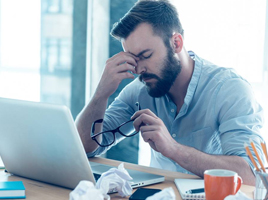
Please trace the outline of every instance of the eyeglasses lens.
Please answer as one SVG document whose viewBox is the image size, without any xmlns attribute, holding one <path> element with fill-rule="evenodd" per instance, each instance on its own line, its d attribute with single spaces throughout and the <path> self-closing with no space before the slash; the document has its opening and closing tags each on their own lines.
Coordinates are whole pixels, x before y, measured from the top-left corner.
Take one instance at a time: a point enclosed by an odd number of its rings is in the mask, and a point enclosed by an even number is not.
<svg viewBox="0 0 268 200">
<path fill-rule="evenodd" d="M 111 142 L 109 143 L 104 145 L 104 146 L 108 146 L 112 144 L 114 141 L 114 137 L 113 133 L 108 131 L 109 132 L 105 132 L 101 133 L 106 136 L 105 137 L 108 139 L 106 140 Z M 102 146 L 102 142 L 101 137 L 95 137 L 95 138 L 100 146 L 101 144 Z"/>
<path fill-rule="evenodd" d="M 137 130 L 136 132 L 135 129 L 133 125 L 133 121 L 129 121 L 129 122 L 120 127 L 119 129 L 122 134 L 129 137 L 134 135 L 137 134 Z"/>
</svg>

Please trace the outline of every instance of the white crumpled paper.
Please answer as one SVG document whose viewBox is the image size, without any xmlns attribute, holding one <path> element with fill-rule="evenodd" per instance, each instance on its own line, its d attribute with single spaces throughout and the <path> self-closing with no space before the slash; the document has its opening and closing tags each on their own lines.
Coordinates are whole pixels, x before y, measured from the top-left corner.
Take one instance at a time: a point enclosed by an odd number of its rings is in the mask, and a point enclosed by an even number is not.
<svg viewBox="0 0 268 200">
<path fill-rule="evenodd" d="M 128 196 L 132 194 L 132 188 L 130 182 L 132 179 L 132 178 L 124 167 L 124 163 L 122 163 L 118 166 L 118 170 L 117 168 L 112 168 L 106 172 L 102 174 L 102 175 L 99 179 L 96 184 L 96 188 L 100 189 L 105 193 L 107 194 L 110 190 L 116 188 L 116 190 L 119 194 L 119 195 L 123 197 Z"/>
<path fill-rule="evenodd" d="M 70 194 L 69 196 L 69 200 L 86 200 L 90 199 L 99 200 L 110 200 L 110 196 L 107 193 L 114 190 L 118 191 L 119 195 L 123 197 L 128 196 L 132 194 L 132 189 L 131 185 L 129 181 L 133 179 L 132 178 L 124 167 L 124 163 L 122 163 L 117 167 L 119 168 L 112 168 L 106 172 L 101 175 L 96 184 L 96 187 L 92 182 L 88 181 L 80 181 L 80 182 L 76 187 Z"/>
<path fill-rule="evenodd" d="M 252 199 L 247 197 L 244 193 L 239 190 L 235 195 L 230 195 L 224 198 L 226 199 L 223 200 L 252 200 Z"/>
<path fill-rule="evenodd" d="M 103 191 L 96 189 L 93 183 L 89 181 L 80 181 L 79 183 L 74 190 L 70 193 L 69 198 L 69 200 L 87 200 L 91 199 L 98 200 L 110 200 L 110 196 L 106 194 L 103 194 Z"/>
<path fill-rule="evenodd" d="M 176 200 L 176 197 L 174 191 L 171 187 L 167 188 L 166 188 L 159 192 L 154 194 L 154 195 L 151 196 L 146 198 L 146 200 Z"/>
</svg>

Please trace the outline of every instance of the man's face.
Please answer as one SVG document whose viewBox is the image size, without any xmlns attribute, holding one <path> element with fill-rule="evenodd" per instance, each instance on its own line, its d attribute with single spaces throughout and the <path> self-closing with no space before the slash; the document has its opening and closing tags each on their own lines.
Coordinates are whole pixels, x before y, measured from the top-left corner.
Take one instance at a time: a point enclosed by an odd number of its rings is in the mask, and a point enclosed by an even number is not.
<svg viewBox="0 0 268 200">
<path fill-rule="evenodd" d="M 162 63 L 160 64 L 161 72 L 159 76 L 155 74 L 145 72 L 141 74 L 140 73 L 139 80 L 143 82 L 144 82 L 147 87 L 147 90 L 150 96 L 155 97 L 161 97 L 168 93 L 168 92 L 176 79 L 181 70 L 181 66 L 179 60 L 178 60 L 174 57 L 173 52 L 171 48 L 168 48 L 168 51 L 166 57 L 164 58 Z M 151 78 L 157 80 L 154 82 L 146 82 L 143 80 L 147 80 Z"/>
<path fill-rule="evenodd" d="M 128 52 L 137 57 L 137 62 L 136 73 L 140 74 L 139 79 L 141 81 L 146 85 L 149 95 L 153 97 L 160 97 L 167 94 L 177 77 L 180 72 L 181 68 L 179 60 L 175 57 L 172 48 L 165 45 L 162 38 L 154 34 L 151 25 L 145 23 L 140 25 L 131 33 L 127 39 L 122 42 L 123 47 L 126 52 Z"/>
</svg>

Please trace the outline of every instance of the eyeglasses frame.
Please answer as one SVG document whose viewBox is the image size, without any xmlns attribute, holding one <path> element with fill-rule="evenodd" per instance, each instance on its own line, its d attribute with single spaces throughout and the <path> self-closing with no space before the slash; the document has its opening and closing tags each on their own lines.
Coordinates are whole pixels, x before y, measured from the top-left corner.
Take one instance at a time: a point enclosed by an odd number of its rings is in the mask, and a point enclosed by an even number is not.
<svg viewBox="0 0 268 200">
<path fill-rule="evenodd" d="M 95 141 L 98 145 L 102 147 L 106 147 L 112 145 L 115 141 L 115 133 L 117 133 L 117 132 L 122 135 L 126 137 L 131 137 L 137 134 L 140 131 L 135 131 L 135 133 L 131 135 L 126 135 L 119 130 L 122 126 L 132 121 L 134 121 L 134 119 L 129 120 L 125 122 L 120 125 L 115 129 L 106 131 L 104 131 L 94 134 L 95 130 L 95 124 L 98 123 L 102 123 L 103 121 L 103 119 L 99 119 L 95 121 L 94 121 L 91 128 L 91 139 Z M 98 136 L 102 134 L 106 133 L 108 132 L 112 132 L 113 134 L 113 142 L 111 144 L 107 145 L 103 145 L 98 142 L 96 138 Z M 142 110 L 141 109 L 139 102 L 136 102 L 135 104 L 138 108 L 138 110 Z"/>
<path fill-rule="evenodd" d="M 91 137 L 98 145 L 102 147 L 106 147 L 112 145 L 115 141 L 115 133 L 117 133 L 117 132 L 123 136 L 127 137 L 131 137 L 137 134 L 140 131 L 135 131 L 134 134 L 128 135 L 127 135 L 120 131 L 120 128 L 124 125 L 132 121 L 134 121 L 133 119 L 123 123 L 116 128 L 112 130 L 104 131 L 94 134 L 95 128 L 95 124 L 98 123 L 102 123 L 103 121 L 103 119 L 99 119 L 97 120 L 92 124 Z M 98 136 L 102 134 L 108 133 L 106 132 L 111 132 L 113 135 L 113 142 L 111 144 L 105 145 L 100 144 L 96 138 Z"/>
</svg>

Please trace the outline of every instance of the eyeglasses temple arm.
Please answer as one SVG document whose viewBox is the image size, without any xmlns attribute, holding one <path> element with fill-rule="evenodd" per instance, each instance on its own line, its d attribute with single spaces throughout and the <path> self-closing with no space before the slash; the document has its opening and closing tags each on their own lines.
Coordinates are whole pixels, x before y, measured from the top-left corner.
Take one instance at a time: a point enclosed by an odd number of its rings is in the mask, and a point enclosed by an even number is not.
<svg viewBox="0 0 268 200">
<path fill-rule="evenodd" d="M 99 119 L 95 121 L 94 121 L 92 125 L 91 131 L 91 135 L 94 135 L 95 129 L 95 124 L 98 123 L 102 123 L 103 121 L 103 119 Z"/>
</svg>

